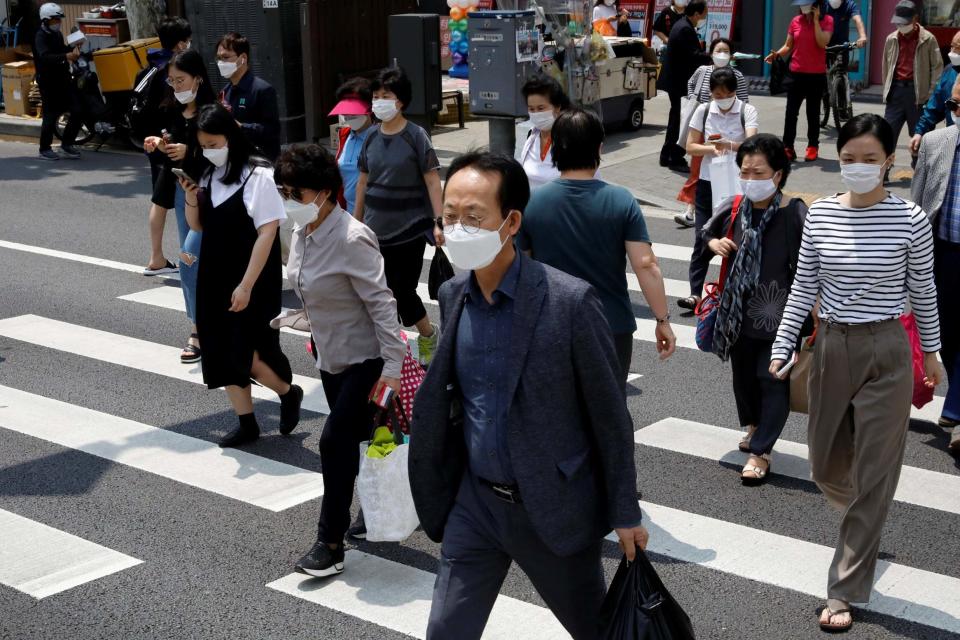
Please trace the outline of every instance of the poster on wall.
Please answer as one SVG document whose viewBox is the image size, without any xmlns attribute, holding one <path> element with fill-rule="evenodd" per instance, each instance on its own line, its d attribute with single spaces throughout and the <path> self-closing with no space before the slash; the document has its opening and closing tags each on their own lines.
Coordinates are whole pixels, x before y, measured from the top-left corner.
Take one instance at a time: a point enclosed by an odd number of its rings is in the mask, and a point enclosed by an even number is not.
<svg viewBox="0 0 960 640">
<path fill-rule="evenodd" d="M 620 8 L 628 12 L 628 19 L 633 35 L 641 37 L 647 37 L 648 24 L 652 24 L 652 19 L 648 16 L 649 6 L 649 2 L 621 2 Z"/>
<path fill-rule="evenodd" d="M 517 62 L 532 62 L 540 59 L 540 32 L 535 28 L 521 28 L 516 30 L 516 58 Z"/>
<path fill-rule="evenodd" d="M 732 39 L 734 14 L 736 7 L 736 0 L 707 0 L 708 12 L 706 23 L 697 30 L 702 40 L 708 44 L 718 38 L 725 38 Z"/>
</svg>

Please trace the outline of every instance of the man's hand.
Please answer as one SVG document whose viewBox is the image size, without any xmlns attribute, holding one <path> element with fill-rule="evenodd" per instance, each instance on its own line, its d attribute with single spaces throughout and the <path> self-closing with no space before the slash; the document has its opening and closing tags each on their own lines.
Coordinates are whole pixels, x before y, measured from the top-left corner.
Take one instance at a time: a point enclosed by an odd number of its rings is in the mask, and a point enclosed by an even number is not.
<svg viewBox="0 0 960 640">
<path fill-rule="evenodd" d="M 79 59 L 80 55 L 79 49 L 75 49 L 66 54 L 66 58 L 70 63 L 75 62 Z"/>
<path fill-rule="evenodd" d="M 636 548 L 639 546 L 642 551 L 646 549 L 649 538 L 649 534 L 643 525 L 632 528 L 614 529 L 619 539 L 619 543 L 628 561 L 633 562 L 636 556 Z"/>
<path fill-rule="evenodd" d="M 922 138 L 922 134 L 915 134 L 911 139 L 909 145 L 909 150 L 912 155 L 916 156 L 918 153 Z"/>
<path fill-rule="evenodd" d="M 437 247 L 442 247 L 444 244 L 444 236 L 442 228 L 435 225 L 433 231 L 435 242 Z"/>
<path fill-rule="evenodd" d="M 671 357 L 674 353 L 676 349 L 676 339 L 669 322 L 658 322 L 655 329 L 656 345 L 660 360 L 665 360 Z"/>
<path fill-rule="evenodd" d="M 862 38 L 858 38 L 858 39 L 855 43 L 856 48 L 860 48 L 861 49 L 865 47 L 866 47 L 867 42 L 867 38 L 865 37 L 860 37 Z"/>
</svg>

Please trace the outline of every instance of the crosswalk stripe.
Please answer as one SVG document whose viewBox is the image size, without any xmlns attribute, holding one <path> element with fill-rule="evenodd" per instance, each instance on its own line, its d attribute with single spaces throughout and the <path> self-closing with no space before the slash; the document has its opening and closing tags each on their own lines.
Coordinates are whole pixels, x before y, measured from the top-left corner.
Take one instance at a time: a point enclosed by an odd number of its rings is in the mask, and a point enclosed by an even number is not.
<svg viewBox="0 0 960 640">
<path fill-rule="evenodd" d="M 108 332 L 29 314 L 0 320 L 0 335 L 39 346 L 197 384 L 203 384 L 200 365 L 184 365 L 179 362 L 180 349 Z M 292 381 L 302 387 L 305 393 L 302 408 L 327 415 L 329 409 L 320 379 L 294 375 Z M 252 385 L 252 397 L 279 403 L 277 395 L 268 389 Z"/>
<path fill-rule="evenodd" d="M 834 552 L 832 548 L 746 526 L 641 501 L 645 526 L 651 535 L 648 551 L 682 561 L 819 598 L 826 598 L 828 571 Z M 882 560 L 877 565 L 877 577 L 869 604 L 856 607 L 960 634 L 960 579 Z M 610 534 L 607 539 L 616 542 L 615 534 Z"/>
<path fill-rule="evenodd" d="M 350 549 L 345 556 L 345 572 L 336 578 L 318 579 L 296 573 L 290 574 L 266 585 L 266 587 L 416 638 L 425 639 L 435 575 L 413 567 Z M 570 637 L 548 609 L 501 595 L 497 599 L 483 635 L 484 640 L 558 640 Z"/>
<path fill-rule="evenodd" d="M 64 446 L 275 512 L 279 512 L 323 495 L 322 475 L 236 449 L 223 449 L 206 441 L 0 385 L 0 427 Z"/>
<path fill-rule="evenodd" d="M 0 508 L 0 583 L 38 599 L 45 598 L 142 563 L 143 561 L 46 525 L 4 510 Z"/>
<path fill-rule="evenodd" d="M 737 446 L 742 434 L 736 430 L 674 418 L 668 418 L 654 423 L 635 432 L 635 443 L 707 459 L 739 465 L 745 464 L 748 455 L 740 452 Z M 960 476 L 909 466 L 903 466 L 895 497 L 898 501 L 960 515 Z M 771 469 L 773 473 L 804 480 L 811 480 L 807 445 L 780 439 L 775 446 Z"/>
</svg>

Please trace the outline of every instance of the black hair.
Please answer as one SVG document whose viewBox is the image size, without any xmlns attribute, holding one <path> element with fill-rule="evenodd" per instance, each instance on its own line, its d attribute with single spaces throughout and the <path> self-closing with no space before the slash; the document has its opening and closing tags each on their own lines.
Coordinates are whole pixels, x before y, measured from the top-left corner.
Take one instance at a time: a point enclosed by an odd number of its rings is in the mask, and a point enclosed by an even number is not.
<svg viewBox="0 0 960 640">
<path fill-rule="evenodd" d="M 181 42 L 190 40 L 192 36 L 192 30 L 188 21 L 181 17 L 167 17 L 160 21 L 157 27 L 157 32 L 162 48 L 168 50 L 172 50 Z"/>
<path fill-rule="evenodd" d="M 553 161 L 558 170 L 563 171 L 586 169 L 596 169 L 600 162 L 600 148 L 604 140 L 605 134 L 602 122 L 595 112 L 579 108 L 573 108 L 562 113 L 556 120 L 551 131 Z"/>
<path fill-rule="evenodd" d="M 737 90 L 737 79 L 733 70 L 727 66 L 712 70 L 709 83 L 710 91 L 720 88 L 724 88 L 735 93 Z"/>
<path fill-rule="evenodd" d="M 371 81 L 369 79 L 357 76 L 349 79 L 339 86 L 336 91 L 335 98 L 338 102 L 350 96 L 354 96 L 370 105 L 372 101 Z"/>
<path fill-rule="evenodd" d="M 891 125 L 881 116 L 875 114 L 864 113 L 855 116 L 841 127 L 837 137 L 837 147 L 838 153 L 852 139 L 867 135 L 875 137 L 881 144 L 887 157 L 891 155 L 896 151 L 896 142 Z"/>
<path fill-rule="evenodd" d="M 225 136 L 229 151 L 225 174 L 221 182 L 228 185 L 239 183 L 243 170 L 247 165 L 264 166 L 270 166 L 270 163 L 261 157 L 249 141 L 234 117 L 228 110 L 216 102 L 200 108 L 196 117 L 197 129 L 208 134 Z"/>
<path fill-rule="evenodd" d="M 167 66 L 167 73 L 171 69 L 175 68 L 195 78 L 199 77 L 201 81 L 197 91 L 195 102 L 198 108 L 216 101 L 216 97 L 209 79 L 206 66 L 199 52 L 193 49 L 189 49 L 174 56 Z M 177 108 L 182 112 L 187 105 L 180 104 L 175 100 L 173 88 L 168 86 L 165 97 L 160 106 L 167 109 Z"/>
<path fill-rule="evenodd" d="M 247 55 L 248 62 L 250 58 L 250 44 L 247 38 L 236 32 L 229 32 L 219 39 L 216 46 L 217 49 L 221 47 L 236 54 L 239 58 L 240 55 Z"/>
<path fill-rule="evenodd" d="M 329 151 L 317 144 L 293 145 L 283 152 L 277 161 L 274 176 L 277 186 L 285 185 L 298 189 L 310 189 L 316 191 L 329 191 L 330 195 L 328 199 L 332 202 L 336 202 L 343 183 L 337 161 Z"/>
<path fill-rule="evenodd" d="M 717 45 L 722 44 L 726 44 L 730 51 L 731 57 L 734 52 L 734 48 L 733 44 L 731 40 L 727 38 L 716 38 L 711 42 L 709 46 L 708 53 L 712 55 Z"/>
<path fill-rule="evenodd" d="M 530 190 L 528 178 L 523 168 L 512 156 L 492 153 L 488 151 L 471 151 L 456 158 L 451 164 L 448 170 L 444 187 L 444 195 L 452 177 L 461 170 L 472 168 L 481 173 L 497 173 L 500 177 L 500 183 L 497 196 L 502 215 L 512 210 L 516 210 L 523 213 L 530 199 Z"/>
<path fill-rule="evenodd" d="M 767 163 L 775 172 L 780 171 L 782 175 L 777 188 L 782 189 L 785 185 L 791 170 L 791 164 L 786 152 L 785 146 L 781 139 L 774 135 L 766 133 L 760 133 L 752 136 L 743 141 L 738 150 L 736 160 L 738 166 L 742 166 L 745 156 L 761 154 L 766 158 Z"/>
<path fill-rule="evenodd" d="M 570 102 L 561 85 L 553 78 L 544 74 L 535 74 L 526 81 L 522 88 L 522 94 L 526 100 L 530 95 L 540 95 L 546 97 L 550 104 L 558 108 L 562 111 L 570 107 Z"/>
<path fill-rule="evenodd" d="M 684 8 L 684 15 L 688 17 L 702 13 L 707 10 L 707 5 L 706 0 L 693 0 Z"/>
<path fill-rule="evenodd" d="M 381 90 L 389 91 L 396 95 L 398 100 L 402 103 L 404 109 L 411 103 L 412 97 L 412 87 L 408 77 L 402 68 L 396 67 L 383 69 L 374 80 L 370 84 L 371 93 Z"/>
</svg>

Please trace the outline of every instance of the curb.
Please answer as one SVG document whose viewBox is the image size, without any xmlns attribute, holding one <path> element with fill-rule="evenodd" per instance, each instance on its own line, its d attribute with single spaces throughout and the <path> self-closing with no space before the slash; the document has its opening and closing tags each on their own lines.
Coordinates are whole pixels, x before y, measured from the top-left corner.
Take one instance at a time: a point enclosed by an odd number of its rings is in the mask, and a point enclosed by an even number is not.
<svg viewBox="0 0 960 640">
<path fill-rule="evenodd" d="M 13 116 L 0 115 L 0 135 L 36 138 L 39 139 L 40 135 L 41 123 L 40 119 L 28 118 Z"/>
</svg>

